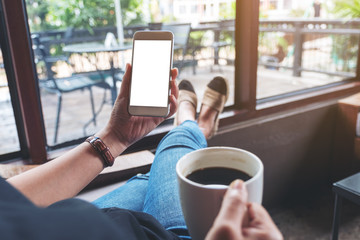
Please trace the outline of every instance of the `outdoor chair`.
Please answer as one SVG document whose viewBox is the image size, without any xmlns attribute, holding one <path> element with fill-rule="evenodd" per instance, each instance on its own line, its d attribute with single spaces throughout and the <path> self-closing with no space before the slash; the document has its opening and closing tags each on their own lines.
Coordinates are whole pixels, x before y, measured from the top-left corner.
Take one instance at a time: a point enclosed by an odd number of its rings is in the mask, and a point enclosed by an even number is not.
<svg viewBox="0 0 360 240">
<path fill-rule="evenodd" d="M 233 20 L 228 20 L 216 21 L 212 22 L 200 23 L 200 25 L 203 24 L 208 25 L 213 27 L 209 27 L 213 33 L 213 40 L 209 43 L 200 43 L 195 46 L 194 45 L 195 52 L 197 51 L 201 51 L 201 49 L 208 48 L 212 49 L 213 53 L 214 65 L 218 65 L 219 67 L 219 71 L 222 72 L 222 71 L 221 67 L 219 63 L 219 59 L 224 59 L 219 57 L 220 49 L 234 45 L 235 41 L 234 40 L 234 34 L 235 20 L 231 19 Z M 225 36 L 228 35 L 232 41 L 226 41 Z M 228 61 L 233 61 L 233 59 L 225 58 Z M 203 42 L 202 38 L 199 42 Z M 211 67 L 211 72 L 213 69 L 211 65 Z"/>
<path fill-rule="evenodd" d="M 161 30 L 163 25 L 163 23 L 161 22 L 150 22 L 152 23 L 148 23 L 148 26 L 149 30 Z"/>
<path fill-rule="evenodd" d="M 216 38 L 213 44 L 213 46 L 215 54 L 216 60 L 215 58 L 216 64 L 218 64 L 218 60 L 220 59 L 219 54 L 220 49 L 223 48 L 233 46 L 235 45 L 235 35 L 234 37 L 235 29 L 235 21 L 236 20 L 233 19 L 229 20 L 223 20 L 219 22 L 219 25 L 221 33 Z M 231 40 L 232 41 L 226 41 L 226 39 L 225 39 L 227 34 L 228 34 Z M 229 61 L 233 61 L 233 59 L 229 59 L 227 58 L 225 59 Z"/>
<path fill-rule="evenodd" d="M 178 54 L 178 59 L 175 59 L 173 65 L 179 69 L 179 73 L 181 74 L 181 71 L 184 67 L 191 66 L 193 67 L 193 71 L 194 75 L 196 72 L 195 68 L 197 64 L 197 62 L 195 59 L 194 51 L 191 50 L 188 45 L 189 41 L 191 28 L 191 24 L 190 23 L 187 23 L 183 24 L 163 24 L 160 29 L 170 31 L 174 34 L 174 52 Z M 192 52 L 191 53 L 190 60 L 186 58 L 188 51 Z"/>
<path fill-rule="evenodd" d="M 85 129 L 92 121 L 96 127 L 96 116 L 101 110 L 106 100 L 106 90 L 111 88 L 105 80 L 108 74 L 101 71 L 90 72 L 78 74 L 74 74 L 68 77 L 57 78 L 52 68 L 57 61 L 65 61 L 71 66 L 66 56 L 51 57 L 47 50 L 37 35 L 33 35 L 32 38 L 35 57 L 35 63 L 43 62 L 45 66 L 45 75 L 39 81 L 39 86 L 49 92 L 57 94 L 58 98 L 54 137 L 53 140 L 54 144 L 57 143 L 58 134 L 60 122 L 60 116 L 62 105 L 62 98 L 64 94 L 80 90 L 89 90 L 92 117 L 89 122 L 85 123 L 83 129 L 86 136 Z M 105 89 L 104 93 L 103 100 L 98 111 L 95 111 L 94 100 L 92 89 L 95 86 L 100 87 Z"/>
</svg>

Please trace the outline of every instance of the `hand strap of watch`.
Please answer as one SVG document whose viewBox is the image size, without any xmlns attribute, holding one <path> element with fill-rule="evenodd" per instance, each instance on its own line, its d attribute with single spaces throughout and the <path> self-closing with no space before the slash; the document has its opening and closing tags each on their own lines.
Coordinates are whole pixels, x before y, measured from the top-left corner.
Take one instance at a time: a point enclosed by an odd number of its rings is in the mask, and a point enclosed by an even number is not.
<svg viewBox="0 0 360 240">
<path fill-rule="evenodd" d="M 93 148 L 101 157 L 103 161 L 104 166 L 107 167 L 112 166 L 114 162 L 114 158 L 111 153 L 110 150 L 105 144 L 99 137 L 91 136 L 86 139 L 86 142 L 90 143 Z"/>
</svg>

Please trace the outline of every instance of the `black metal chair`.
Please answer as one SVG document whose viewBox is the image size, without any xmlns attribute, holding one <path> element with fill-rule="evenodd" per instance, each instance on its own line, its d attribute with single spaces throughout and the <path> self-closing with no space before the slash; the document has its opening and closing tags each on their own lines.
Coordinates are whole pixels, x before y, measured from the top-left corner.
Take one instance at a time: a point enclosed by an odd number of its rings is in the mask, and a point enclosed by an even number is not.
<svg viewBox="0 0 360 240">
<path fill-rule="evenodd" d="M 161 22 L 150 22 L 152 23 L 148 23 L 148 29 L 151 30 L 161 30 L 163 25 L 163 23 Z"/>
<path fill-rule="evenodd" d="M 91 108 L 92 112 L 92 117 L 89 122 L 84 124 L 84 134 L 86 136 L 85 129 L 92 121 L 96 127 L 96 116 L 101 110 L 106 100 L 106 90 L 111 88 L 105 80 L 108 74 L 100 71 L 77 74 L 74 74 L 68 77 L 59 78 L 55 77 L 55 74 L 52 69 L 54 64 L 59 61 L 65 61 L 71 66 L 66 56 L 58 56 L 54 57 L 49 54 L 47 49 L 41 41 L 39 36 L 35 34 L 32 36 L 33 44 L 33 48 L 35 56 L 35 63 L 43 62 L 45 66 L 45 74 L 44 78 L 39 79 L 39 86 L 49 92 L 57 94 L 58 98 L 54 138 L 54 144 L 57 143 L 58 134 L 60 122 L 60 116 L 62 104 L 62 98 L 63 94 L 85 89 L 89 90 Z M 95 111 L 94 100 L 92 89 L 95 86 L 100 87 L 105 89 L 102 103 L 98 111 Z"/>
<path fill-rule="evenodd" d="M 221 48 L 223 48 L 236 45 L 235 44 L 235 38 L 234 34 L 235 28 L 235 20 L 233 19 L 231 20 L 223 20 L 219 22 L 220 34 L 216 36 L 215 37 L 214 42 L 212 46 L 214 49 L 214 56 L 215 64 L 218 64 L 218 60 L 220 59 L 219 53 Z M 226 41 L 226 34 L 230 35 L 231 42 Z M 222 71 L 221 69 L 220 67 L 220 71 Z"/>
<path fill-rule="evenodd" d="M 194 75 L 196 73 L 196 69 L 195 68 L 197 64 L 197 62 L 195 59 L 194 51 L 193 50 L 189 48 L 189 41 L 191 29 L 191 24 L 189 23 L 186 23 L 182 24 L 163 24 L 160 29 L 170 31 L 174 34 L 174 51 L 178 53 L 179 54 L 179 58 L 178 59 L 174 59 L 174 61 L 173 65 L 179 69 L 179 73 L 181 73 L 181 69 L 188 66 L 192 66 L 193 67 L 193 71 Z M 190 59 L 186 59 L 186 57 L 188 53 L 189 50 L 191 53 Z"/>
<path fill-rule="evenodd" d="M 214 35 L 213 38 L 212 42 L 208 44 L 200 43 L 198 43 L 195 47 L 194 45 L 195 51 L 199 51 L 204 48 L 209 48 L 213 49 L 213 53 L 214 65 L 218 65 L 219 67 L 220 72 L 222 72 L 221 66 L 219 64 L 219 59 L 224 59 L 219 56 L 220 50 L 222 48 L 228 47 L 233 45 L 235 44 L 234 37 L 235 20 L 231 19 L 232 20 L 226 20 L 200 23 L 200 25 L 203 24 L 207 26 L 207 29 L 204 31 L 212 31 Z M 230 35 L 231 42 L 226 40 L 226 35 Z M 224 58 L 229 61 L 233 61 L 232 59 Z M 211 70 L 213 70 L 212 66 L 211 65 Z"/>
</svg>

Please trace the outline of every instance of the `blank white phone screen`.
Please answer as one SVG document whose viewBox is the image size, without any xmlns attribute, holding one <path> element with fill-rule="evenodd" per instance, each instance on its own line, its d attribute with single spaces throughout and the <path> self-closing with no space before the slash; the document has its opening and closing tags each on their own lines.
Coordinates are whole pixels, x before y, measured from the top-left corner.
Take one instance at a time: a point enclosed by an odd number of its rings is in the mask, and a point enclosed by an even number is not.
<svg viewBox="0 0 360 240">
<path fill-rule="evenodd" d="M 133 47 L 133 58 L 130 105 L 135 106 L 163 107 L 167 107 L 169 86 L 169 79 L 171 59 L 171 40 L 135 40 Z"/>
</svg>

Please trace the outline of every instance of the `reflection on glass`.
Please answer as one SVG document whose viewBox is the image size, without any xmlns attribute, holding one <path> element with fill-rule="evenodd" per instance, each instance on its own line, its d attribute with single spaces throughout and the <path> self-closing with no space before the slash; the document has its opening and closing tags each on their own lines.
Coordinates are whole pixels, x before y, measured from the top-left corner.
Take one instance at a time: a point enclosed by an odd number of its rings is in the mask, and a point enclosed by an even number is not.
<svg viewBox="0 0 360 240">
<path fill-rule="evenodd" d="M 299 90 L 322 86 L 341 81 L 355 76 L 359 41 L 359 33 L 360 21 L 349 18 L 359 18 L 359 11 L 339 0 L 260 0 L 260 18 L 258 52 L 258 80 L 257 98 L 259 99 Z"/>
<path fill-rule="evenodd" d="M 175 36 L 175 43 L 174 66 L 180 70 L 179 80 L 185 78 L 192 81 L 200 101 L 207 83 L 218 74 L 226 75 L 232 87 L 234 80 L 234 69 L 235 47 L 234 38 L 235 0 L 216 0 L 212 1 L 198 0 L 161 0 L 157 1 L 149 0 L 140 1 L 134 0 L 75 0 L 70 2 L 63 0 L 26 0 L 30 28 L 32 36 L 35 59 L 41 92 L 41 97 L 48 144 L 52 145 L 90 135 L 100 129 L 106 122 L 110 114 L 111 108 L 120 87 L 125 64 L 131 62 L 131 42 L 134 32 L 138 30 L 172 30 Z M 233 105 L 233 86 L 230 95 L 227 105 Z"/>
<path fill-rule="evenodd" d="M 8 83 L 3 61 L 2 53 L 0 51 L 0 110 L 0 140 L 1 138 L 0 145 L 0 155 L 13 152 L 20 150 L 19 140 L 12 106 L 11 101 L 10 93 L 9 92 Z"/>
</svg>

